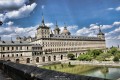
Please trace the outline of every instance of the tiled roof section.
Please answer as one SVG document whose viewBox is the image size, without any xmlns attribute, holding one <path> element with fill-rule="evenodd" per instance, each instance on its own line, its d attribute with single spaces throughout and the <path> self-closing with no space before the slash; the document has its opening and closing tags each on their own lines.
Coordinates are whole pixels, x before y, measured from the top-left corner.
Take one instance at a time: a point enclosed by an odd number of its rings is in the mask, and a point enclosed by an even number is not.
<svg viewBox="0 0 120 80">
<path fill-rule="evenodd" d="M 18 45 L 20 46 L 25 45 L 29 45 L 27 46 L 33 45 L 26 41 L 0 41 L 0 45 Z"/>
<path fill-rule="evenodd" d="M 50 39 L 72 39 L 85 40 L 101 40 L 101 39 L 97 37 L 93 37 L 81 36 L 77 36 L 65 35 L 54 35 L 50 37 L 52 38 Z"/>
</svg>

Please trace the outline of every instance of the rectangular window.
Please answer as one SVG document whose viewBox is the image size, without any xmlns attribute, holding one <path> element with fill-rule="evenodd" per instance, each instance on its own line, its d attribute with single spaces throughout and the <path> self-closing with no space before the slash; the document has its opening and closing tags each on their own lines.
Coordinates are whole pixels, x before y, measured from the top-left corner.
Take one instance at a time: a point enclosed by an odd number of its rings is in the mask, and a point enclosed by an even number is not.
<svg viewBox="0 0 120 80">
<path fill-rule="evenodd" d="M 3 47 L 2 50 L 5 50 L 5 47 Z"/>
<path fill-rule="evenodd" d="M 16 50 L 18 50 L 18 47 L 16 47 Z"/>
<path fill-rule="evenodd" d="M 7 50 L 9 50 L 9 47 L 7 47 Z"/>
<path fill-rule="evenodd" d="M 28 51 L 28 46 L 27 49 Z"/>
<path fill-rule="evenodd" d="M 22 50 L 22 46 L 21 45 L 20 50 Z"/>
<path fill-rule="evenodd" d="M 12 47 L 12 50 L 14 50 L 14 47 Z"/>
</svg>

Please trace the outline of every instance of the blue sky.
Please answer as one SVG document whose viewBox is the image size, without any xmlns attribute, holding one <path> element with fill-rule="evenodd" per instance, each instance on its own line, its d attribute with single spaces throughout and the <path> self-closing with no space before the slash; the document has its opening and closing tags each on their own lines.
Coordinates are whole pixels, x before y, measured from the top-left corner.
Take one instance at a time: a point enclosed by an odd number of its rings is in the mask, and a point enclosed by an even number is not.
<svg viewBox="0 0 120 80">
<path fill-rule="evenodd" d="M 5 0 L 0 0 L 0 21 L 1 19 L 4 23 L 0 28 L 0 34 L 3 39 L 7 39 L 11 37 L 16 37 L 16 35 L 25 36 L 34 36 L 35 31 L 36 33 L 36 29 L 41 23 L 41 16 L 43 11 L 44 15 L 44 16 L 46 24 L 47 25 L 53 29 L 54 29 L 55 23 L 57 19 L 58 23 L 58 24 L 61 29 L 63 29 L 64 25 L 65 22 L 66 24 L 73 35 L 84 36 L 96 36 L 96 35 L 98 32 L 98 27 L 101 26 L 102 31 L 105 33 L 106 37 L 106 42 L 107 46 L 111 46 L 113 45 L 117 46 L 119 44 L 120 46 L 120 4 L 120 0 L 9 0 L 3 1 Z"/>
</svg>

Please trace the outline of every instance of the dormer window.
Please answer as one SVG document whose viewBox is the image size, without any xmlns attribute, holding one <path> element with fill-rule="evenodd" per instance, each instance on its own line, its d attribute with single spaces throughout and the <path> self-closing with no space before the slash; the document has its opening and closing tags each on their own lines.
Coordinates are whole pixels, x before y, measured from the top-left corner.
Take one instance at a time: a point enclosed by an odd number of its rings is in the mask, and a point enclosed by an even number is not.
<svg viewBox="0 0 120 80">
<path fill-rule="evenodd" d="M 5 43 L 5 41 L 2 41 L 2 43 Z"/>
<path fill-rule="evenodd" d="M 14 43 L 14 41 L 11 41 L 11 43 Z"/>
</svg>

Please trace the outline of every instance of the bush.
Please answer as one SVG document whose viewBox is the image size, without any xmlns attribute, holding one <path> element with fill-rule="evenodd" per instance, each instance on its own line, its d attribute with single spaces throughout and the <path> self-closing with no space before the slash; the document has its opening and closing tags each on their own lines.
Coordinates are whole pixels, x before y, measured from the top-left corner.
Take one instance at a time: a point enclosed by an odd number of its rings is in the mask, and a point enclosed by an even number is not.
<svg viewBox="0 0 120 80">
<path fill-rule="evenodd" d="M 92 59 L 92 57 L 91 56 L 86 54 L 83 54 L 79 56 L 78 59 L 78 60 L 87 61 L 91 61 Z"/>
<path fill-rule="evenodd" d="M 116 55 L 113 59 L 113 61 L 119 61 L 119 59 Z"/>
<path fill-rule="evenodd" d="M 74 60 L 75 56 L 75 55 L 70 53 L 70 54 L 67 55 L 67 56 L 70 60 Z"/>
</svg>

